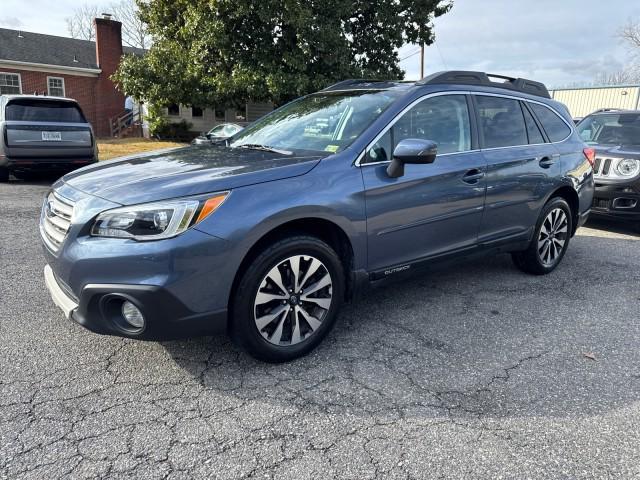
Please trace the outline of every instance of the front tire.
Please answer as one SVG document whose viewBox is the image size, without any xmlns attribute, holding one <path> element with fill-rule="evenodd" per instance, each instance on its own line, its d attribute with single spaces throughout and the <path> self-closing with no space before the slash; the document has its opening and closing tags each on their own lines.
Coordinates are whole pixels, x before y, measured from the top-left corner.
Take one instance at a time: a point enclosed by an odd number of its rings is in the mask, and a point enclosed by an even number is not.
<svg viewBox="0 0 640 480">
<path fill-rule="evenodd" d="M 297 235 L 276 242 L 261 252 L 244 271 L 234 294 L 230 331 L 232 339 L 251 355 L 257 359 L 273 363 L 289 361 L 307 354 L 319 344 L 333 327 L 345 293 L 344 271 L 340 258 L 328 244 L 315 237 Z"/>
<path fill-rule="evenodd" d="M 8 182 L 9 180 L 9 170 L 5 167 L 0 167 L 0 181 L 1 183 Z"/>
<path fill-rule="evenodd" d="M 512 253 L 513 262 L 519 269 L 527 273 L 538 275 L 544 275 L 553 271 L 561 262 L 568 248 L 573 228 L 573 218 L 570 206 L 563 198 L 555 197 L 550 200 L 542 210 L 536 226 L 533 238 L 526 251 Z"/>
</svg>

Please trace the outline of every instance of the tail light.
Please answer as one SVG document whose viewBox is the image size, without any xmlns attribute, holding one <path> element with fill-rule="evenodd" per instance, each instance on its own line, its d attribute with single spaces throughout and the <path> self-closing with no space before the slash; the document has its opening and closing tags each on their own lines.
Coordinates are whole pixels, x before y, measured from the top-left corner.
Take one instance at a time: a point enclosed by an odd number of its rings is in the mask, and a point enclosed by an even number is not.
<svg viewBox="0 0 640 480">
<path fill-rule="evenodd" d="M 588 147 L 583 149 L 583 152 L 586 158 L 589 162 L 592 167 L 593 167 L 595 163 L 596 153 L 595 149 L 593 148 Z"/>
</svg>

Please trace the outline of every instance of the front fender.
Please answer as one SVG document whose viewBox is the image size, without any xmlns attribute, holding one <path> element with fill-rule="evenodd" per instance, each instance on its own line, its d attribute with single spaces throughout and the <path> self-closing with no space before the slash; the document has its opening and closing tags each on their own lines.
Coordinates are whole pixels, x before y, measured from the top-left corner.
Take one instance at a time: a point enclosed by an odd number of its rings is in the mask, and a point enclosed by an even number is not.
<svg viewBox="0 0 640 480">
<path fill-rule="evenodd" d="M 312 171 L 302 176 L 234 189 L 219 210 L 196 227 L 201 231 L 229 241 L 233 246 L 233 261 L 239 264 L 253 246 L 268 233 L 285 224 L 299 219 L 321 219 L 333 223 L 344 231 L 351 243 L 354 254 L 354 268 L 359 269 L 366 268 L 366 218 L 362 177 L 359 168 L 342 163 L 337 156 L 335 161 L 324 161 Z"/>
</svg>

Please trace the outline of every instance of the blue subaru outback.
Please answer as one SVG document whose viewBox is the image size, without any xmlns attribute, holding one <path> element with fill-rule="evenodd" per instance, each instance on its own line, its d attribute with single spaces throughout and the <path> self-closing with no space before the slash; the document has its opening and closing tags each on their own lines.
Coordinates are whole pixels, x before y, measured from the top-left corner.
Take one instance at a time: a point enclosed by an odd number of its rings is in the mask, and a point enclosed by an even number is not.
<svg viewBox="0 0 640 480">
<path fill-rule="evenodd" d="M 272 362 L 285 361 L 304 355 L 317 346 L 332 328 L 341 305 L 372 284 L 410 273 L 432 263 L 482 253 L 510 252 L 517 267 L 531 274 L 548 274 L 559 265 L 575 232 L 589 214 L 594 192 L 593 169 L 594 153 L 580 138 L 565 107 L 550 99 L 544 84 L 477 72 L 441 72 L 416 82 L 347 80 L 283 106 L 220 145 L 193 145 L 168 152 L 98 163 L 69 174 L 54 184 L 43 205 L 40 227 L 46 259 L 45 280 L 54 301 L 69 318 L 95 332 L 141 339 L 166 339 L 225 331 L 254 357 Z"/>
</svg>

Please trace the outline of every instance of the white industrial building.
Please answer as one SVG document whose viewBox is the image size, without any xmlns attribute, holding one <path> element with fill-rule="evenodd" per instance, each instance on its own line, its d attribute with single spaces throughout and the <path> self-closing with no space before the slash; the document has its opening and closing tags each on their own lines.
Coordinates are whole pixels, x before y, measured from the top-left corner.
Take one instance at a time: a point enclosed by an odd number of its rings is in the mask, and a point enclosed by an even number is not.
<svg viewBox="0 0 640 480">
<path fill-rule="evenodd" d="M 578 118 L 583 117 L 597 110 L 605 108 L 614 108 L 621 109 L 640 110 L 640 85 L 622 85 L 618 86 L 600 86 L 576 88 L 563 88 L 550 91 L 552 98 L 565 104 L 574 118 Z"/>
</svg>

